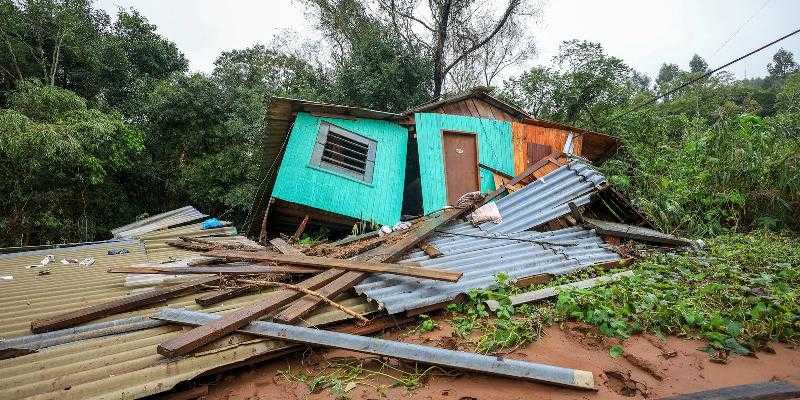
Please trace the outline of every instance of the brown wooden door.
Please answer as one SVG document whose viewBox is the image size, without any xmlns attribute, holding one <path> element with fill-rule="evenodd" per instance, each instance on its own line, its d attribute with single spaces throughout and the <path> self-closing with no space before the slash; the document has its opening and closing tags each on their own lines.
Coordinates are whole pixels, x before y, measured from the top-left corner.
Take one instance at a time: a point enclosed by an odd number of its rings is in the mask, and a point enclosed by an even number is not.
<svg viewBox="0 0 800 400">
<path fill-rule="evenodd" d="M 453 205 L 463 194 L 479 190 L 478 159 L 476 135 L 467 133 L 453 132 L 443 131 L 443 142 L 446 185 L 448 204 Z"/>
<path fill-rule="evenodd" d="M 526 151 L 527 159 L 527 165 L 529 166 L 545 158 L 551 154 L 552 150 L 551 146 L 528 142 Z"/>
</svg>

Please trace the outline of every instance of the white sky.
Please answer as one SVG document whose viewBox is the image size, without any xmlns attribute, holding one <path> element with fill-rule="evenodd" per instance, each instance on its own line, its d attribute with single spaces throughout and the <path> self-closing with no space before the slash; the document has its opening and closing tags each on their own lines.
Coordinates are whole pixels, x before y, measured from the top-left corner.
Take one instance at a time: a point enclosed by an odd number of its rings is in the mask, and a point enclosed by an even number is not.
<svg viewBox="0 0 800 400">
<path fill-rule="evenodd" d="M 800 0 L 684 0 L 662 1 L 627 0 L 611 1 L 550 0 L 544 5 L 542 18 L 533 29 L 535 42 L 540 51 L 538 57 L 530 64 L 549 64 L 561 41 L 577 38 L 601 43 L 608 54 L 621 58 L 629 65 L 654 78 L 663 62 L 677 63 L 686 70 L 693 53 L 699 53 L 714 68 L 800 27 Z M 313 21 L 308 19 L 302 4 L 294 1 L 214 0 L 98 0 L 97 5 L 113 16 L 119 7 L 137 9 L 158 27 L 160 33 L 172 40 L 187 57 L 193 71 L 211 72 L 216 57 L 224 50 L 244 48 L 258 42 L 269 43 L 275 35 L 290 30 L 314 38 Z M 795 60 L 800 61 L 800 33 L 728 68 L 738 78 L 766 75 L 766 66 L 778 48 L 783 47 L 795 54 Z M 740 30 L 721 50 L 717 51 L 741 26 Z"/>
</svg>

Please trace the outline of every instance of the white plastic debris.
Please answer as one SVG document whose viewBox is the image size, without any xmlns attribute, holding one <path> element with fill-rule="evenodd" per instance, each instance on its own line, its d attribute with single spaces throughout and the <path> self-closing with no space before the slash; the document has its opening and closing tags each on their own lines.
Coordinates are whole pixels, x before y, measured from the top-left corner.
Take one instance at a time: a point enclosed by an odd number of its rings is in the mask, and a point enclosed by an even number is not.
<svg viewBox="0 0 800 400">
<path fill-rule="evenodd" d="M 84 266 L 87 267 L 92 265 L 95 263 L 95 259 L 93 258 L 86 258 L 82 260 L 81 260 L 79 264 L 80 266 Z"/>
<path fill-rule="evenodd" d="M 39 263 L 43 266 L 45 266 L 55 261 L 55 257 L 52 255 L 48 255 Z"/>
<path fill-rule="evenodd" d="M 502 222 L 502 217 L 498 208 L 495 202 L 490 202 L 480 207 L 470 214 L 469 219 L 473 224 L 478 225 L 487 222 L 492 222 L 498 224 Z"/>
<path fill-rule="evenodd" d="M 392 232 L 392 228 L 388 226 L 385 225 L 381 227 L 378 233 L 378 236 L 383 236 Z"/>
<path fill-rule="evenodd" d="M 14 279 L 12 275 L 2 275 L 4 276 L 0 276 L 0 281 L 13 281 L 13 279 Z"/>
<path fill-rule="evenodd" d="M 74 264 L 78 264 L 79 262 L 80 261 L 74 258 L 64 258 L 61 260 L 61 264 L 65 265 Z"/>
<path fill-rule="evenodd" d="M 407 222 L 399 222 L 392 227 L 392 231 L 406 230 L 407 229 L 411 227 L 411 223 Z"/>
</svg>

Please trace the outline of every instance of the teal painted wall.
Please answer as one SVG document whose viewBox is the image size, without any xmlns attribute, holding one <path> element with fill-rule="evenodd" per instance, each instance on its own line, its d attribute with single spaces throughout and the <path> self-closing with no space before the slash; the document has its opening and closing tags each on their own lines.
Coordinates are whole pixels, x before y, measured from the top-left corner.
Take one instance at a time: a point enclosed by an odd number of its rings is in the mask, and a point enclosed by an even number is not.
<svg viewBox="0 0 800 400">
<path fill-rule="evenodd" d="M 425 113 L 417 113 L 415 118 L 417 141 L 419 151 L 423 205 L 426 214 L 443 208 L 447 203 L 446 186 L 444 178 L 444 166 L 442 140 L 442 130 L 448 130 L 466 132 L 473 132 L 477 134 L 478 157 L 480 162 L 510 175 L 514 174 L 511 124 L 507 122 L 466 116 Z M 480 168 L 480 187 L 484 193 L 495 189 L 491 172 Z"/>
<path fill-rule="evenodd" d="M 298 113 L 288 141 L 272 195 L 280 199 L 356 218 L 374 221 L 383 224 L 396 224 L 400 218 L 402 205 L 408 133 L 407 129 L 397 124 L 387 121 L 364 119 L 349 120 L 345 119 L 315 117 L 307 113 Z M 373 178 L 370 184 L 310 165 L 311 158 L 321 120 L 377 141 Z"/>
</svg>

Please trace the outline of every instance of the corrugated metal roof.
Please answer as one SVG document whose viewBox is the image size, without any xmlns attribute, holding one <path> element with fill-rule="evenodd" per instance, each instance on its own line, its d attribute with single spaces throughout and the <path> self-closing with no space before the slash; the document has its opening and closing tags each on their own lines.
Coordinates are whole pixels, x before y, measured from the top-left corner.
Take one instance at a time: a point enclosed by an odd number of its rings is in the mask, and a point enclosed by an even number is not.
<svg viewBox="0 0 800 400">
<path fill-rule="evenodd" d="M 174 226 L 182 225 L 191 222 L 206 218 L 208 215 L 202 213 L 190 205 L 178 209 L 172 210 L 143 219 L 111 230 L 112 235 L 116 238 L 133 238 L 155 231 Z"/>
<path fill-rule="evenodd" d="M 183 328 L 172 325 L 150 327 L 139 318 L 150 315 L 164 306 L 200 309 L 194 302 L 195 294 L 170 300 L 158 306 L 115 315 L 90 324 L 109 323 L 95 328 L 108 329 L 112 324 L 118 332 L 133 328 L 125 324 L 139 324 L 142 329 L 120 334 L 111 329 L 108 336 L 88 338 L 94 334 L 69 332 L 65 335 L 50 333 L 48 344 L 60 344 L 41 349 L 36 353 L 0 360 L 0 399 L 118 399 L 139 398 L 168 390 L 178 383 L 213 369 L 267 355 L 288 346 L 285 342 L 270 340 L 257 340 L 241 335 L 231 335 L 191 356 L 175 359 L 167 359 L 156 353 L 156 346 L 180 333 Z M 106 274 L 106 268 L 148 261 L 153 262 L 190 257 L 197 254 L 171 247 L 160 250 L 154 254 L 146 254 L 140 241 L 125 240 L 66 248 L 0 255 L 0 274 L 14 276 L 13 281 L 0 281 L 0 338 L 27 341 L 42 338 L 19 339 L 28 334 L 31 321 L 117 298 L 139 290 L 124 287 L 125 274 Z M 340 311 L 326 307 L 305 321 L 307 325 L 316 325 L 343 320 L 348 317 Z M 229 300 L 206 311 L 219 312 L 233 309 L 261 298 L 261 293 Z M 48 253 L 57 257 L 49 275 L 38 276 L 38 268 L 25 269 L 27 265 L 36 264 Z M 97 261 L 90 268 L 59 264 L 62 258 L 81 258 L 92 257 Z M 339 302 L 358 311 L 367 312 L 375 308 L 360 298 L 349 298 Z M 128 253 L 108 256 L 109 249 L 127 249 Z M 248 241 L 240 236 L 237 241 Z"/>
<path fill-rule="evenodd" d="M 575 159 L 542 178 L 500 199 L 496 203 L 503 220 L 500 224 L 485 223 L 475 227 L 468 223 L 453 224 L 437 233 L 431 241 L 445 256 L 432 259 L 422 252 L 411 253 L 404 262 L 419 262 L 422 266 L 462 271 L 465 275 L 456 283 L 433 282 L 384 274 L 371 276 L 356 287 L 356 291 L 374 300 L 391 314 L 452 300 L 471 289 L 493 287 L 497 273 L 505 272 L 513 280 L 545 273 L 557 275 L 571 272 L 593 264 L 617 260 L 621 257 L 617 253 L 608 249 L 593 231 L 577 227 L 548 232 L 533 232 L 528 230 L 570 212 L 569 201 L 581 206 L 589 202 L 591 194 L 602 188 L 606 181 L 600 173 L 584 162 Z"/>
<path fill-rule="evenodd" d="M 593 264 L 617 260 L 619 255 L 604 246 L 601 239 L 591 231 L 578 227 L 573 227 L 551 232 L 527 232 L 484 238 L 474 236 L 490 236 L 478 229 L 463 230 L 458 234 L 441 234 L 432 242 L 445 256 L 431 259 L 422 252 L 415 252 L 401 262 L 417 262 L 426 267 L 460 271 L 464 274 L 458 282 L 450 283 L 393 276 L 386 274 L 372 276 L 356 287 L 356 291 L 374 300 L 391 314 L 452 300 L 474 288 L 487 288 L 495 286 L 495 275 L 504 272 L 513 280 L 545 273 L 557 275 L 571 272 Z"/>
</svg>

